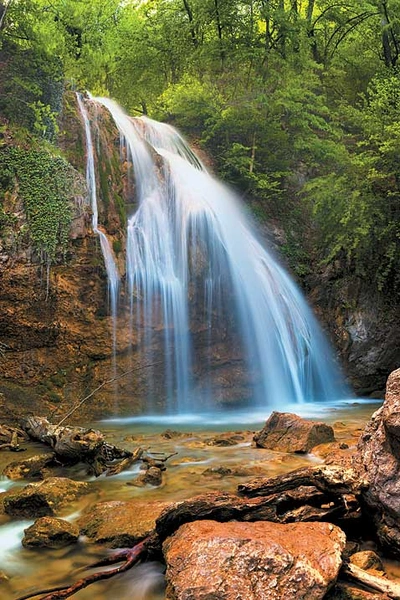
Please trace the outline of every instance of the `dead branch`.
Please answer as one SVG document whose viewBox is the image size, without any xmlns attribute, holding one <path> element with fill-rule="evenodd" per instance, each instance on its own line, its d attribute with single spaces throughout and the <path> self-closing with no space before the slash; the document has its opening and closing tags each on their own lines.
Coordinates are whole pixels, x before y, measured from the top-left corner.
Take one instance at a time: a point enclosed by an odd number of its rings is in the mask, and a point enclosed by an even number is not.
<svg viewBox="0 0 400 600">
<path fill-rule="evenodd" d="M 156 361 L 156 362 L 145 365 L 131 369 L 106 381 L 101 384 L 75 405 L 63 418 L 56 426 L 57 427 L 61 426 L 67 419 L 89 399 L 96 393 L 105 386 L 119 380 L 124 377 L 134 372 L 160 364 L 163 361 Z"/>
<path fill-rule="evenodd" d="M 121 566 L 105 571 L 98 571 L 80 579 L 70 586 L 62 586 L 48 590 L 44 590 L 19 597 L 17 600 L 26 600 L 42 594 L 46 594 L 39 599 L 42 600 L 59 600 L 70 597 L 79 591 L 98 581 L 108 579 L 131 568 L 141 560 L 147 553 L 148 547 L 152 541 L 151 535 L 137 544 L 132 548 L 113 553 L 112 555 L 93 564 L 88 567 L 89 568 L 114 564 L 122 562 Z"/>
<path fill-rule="evenodd" d="M 366 571 L 351 563 L 342 566 L 341 573 L 353 580 L 369 588 L 380 592 L 387 595 L 394 600 L 400 600 L 400 586 L 399 584 L 380 576 L 374 575 Z"/>
<path fill-rule="evenodd" d="M 0 450 L 8 449 L 8 450 L 16 452 L 20 451 L 24 451 L 25 449 L 20 447 L 19 442 L 19 437 L 26 440 L 26 435 L 22 430 L 15 428 L 10 427 L 6 425 L 0 425 Z"/>
<path fill-rule="evenodd" d="M 106 474 L 107 477 L 115 475 L 130 467 L 133 464 L 141 459 L 144 452 L 144 448 L 139 447 L 134 450 L 131 457 L 127 457 L 121 460 L 119 463 L 108 466 Z"/>
</svg>

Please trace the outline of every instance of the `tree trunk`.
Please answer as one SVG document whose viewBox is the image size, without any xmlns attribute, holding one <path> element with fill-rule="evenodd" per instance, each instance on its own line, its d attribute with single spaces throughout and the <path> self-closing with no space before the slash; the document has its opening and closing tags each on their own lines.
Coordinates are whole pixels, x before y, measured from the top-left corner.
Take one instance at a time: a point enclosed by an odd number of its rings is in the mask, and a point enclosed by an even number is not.
<svg viewBox="0 0 400 600">
<path fill-rule="evenodd" d="M 0 5 L 0 33 L 5 27 L 5 19 L 7 12 L 10 7 L 12 0 L 4 1 L 6 2 L 1 2 Z"/>
<path fill-rule="evenodd" d="M 195 28 L 194 23 L 193 13 L 190 5 L 188 1 L 189 0 L 183 0 L 183 3 L 189 20 L 191 37 L 193 45 L 197 48 L 198 44 L 198 42 Z"/>
<path fill-rule="evenodd" d="M 400 45 L 393 27 L 390 21 L 387 3 L 385 0 L 381 5 L 381 10 L 382 16 L 381 20 L 382 32 L 382 46 L 385 64 L 389 68 L 393 68 L 396 66 L 400 50 Z"/>
</svg>

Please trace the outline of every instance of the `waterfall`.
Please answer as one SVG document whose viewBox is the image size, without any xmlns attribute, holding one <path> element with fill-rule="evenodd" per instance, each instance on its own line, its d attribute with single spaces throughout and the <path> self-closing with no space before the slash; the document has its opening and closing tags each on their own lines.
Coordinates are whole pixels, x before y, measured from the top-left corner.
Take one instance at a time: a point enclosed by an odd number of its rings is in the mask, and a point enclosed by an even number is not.
<svg viewBox="0 0 400 600">
<path fill-rule="evenodd" d="M 113 101 L 107 98 L 93 98 L 108 109 L 117 125 L 128 162 L 133 164 L 137 209 L 128 219 L 126 271 L 132 326 L 141 332 L 140 346 L 143 358 L 150 362 L 161 356 L 162 365 L 149 372 L 149 412 L 154 412 L 162 395 L 169 413 L 201 412 L 228 401 L 232 394 L 253 407 L 279 407 L 296 402 L 336 400 L 347 392 L 332 357 L 332 352 L 317 322 L 300 291 L 274 255 L 259 241 L 244 210 L 233 192 L 209 174 L 199 159 L 175 129 L 145 117 L 131 118 Z"/>
<path fill-rule="evenodd" d="M 107 275 L 110 303 L 113 325 L 113 346 L 114 360 L 115 362 L 116 340 L 117 306 L 120 279 L 118 270 L 109 241 L 105 233 L 99 229 L 98 216 L 97 191 L 95 169 L 95 157 L 89 117 L 85 106 L 79 93 L 76 94 L 79 109 L 84 123 L 86 146 L 86 179 L 92 211 L 92 224 L 93 232 L 99 236 L 101 249 L 103 256 Z"/>
</svg>

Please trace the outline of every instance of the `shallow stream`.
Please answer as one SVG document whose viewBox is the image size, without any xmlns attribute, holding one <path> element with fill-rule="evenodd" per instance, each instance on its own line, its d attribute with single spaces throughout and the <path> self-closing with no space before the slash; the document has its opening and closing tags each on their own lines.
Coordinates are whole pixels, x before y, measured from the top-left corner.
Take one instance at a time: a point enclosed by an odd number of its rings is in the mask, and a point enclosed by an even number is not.
<svg viewBox="0 0 400 600">
<path fill-rule="evenodd" d="M 84 497 L 60 516 L 73 521 L 92 504 L 99 501 L 132 499 L 169 501 L 182 500 L 200 493 L 218 490 L 234 492 L 238 484 L 258 475 L 271 476 L 323 461 L 318 455 L 292 455 L 256 448 L 251 442 L 254 432 L 260 429 L 268 415 L 238 413 L 227 418 L 226 413 L 220 416 L 175 419 L 161 418 L 106 421 L 92 425 L 104 432 L 111 443 L 129 449 L 140 446 L 154 452 L 177 453 L 168 460 L 161 487 L 136 487 L 131 484 L 139 470 L 138 466 L 113 477 L 88 478 L 81 467 L 60 474 L 76 479 L 93 481 L 93 493 Z M 83 575 L 76 570 L 92 563 L 111 551 L 82 539 L 77 546 L 56 550 L 38 550 L 24 549 L 21 545 L 23 531 L 34 521 L 19 521 L 0 514 L 0 569 L 9 579 L 0 582 L 0 597 L 4 600 L 13 600 L 33 590 L 49 588 L 74 581 Z M 164 599 L 163 584 L 163 566 L 155 562 L 137 566 L 127 573 L 93 585 L 73 596 L 79 600 L 160 600 Z M 380 404 L 376 402 L 351 402 L 337 403 L 334 408 L 323 405 L 308 405 L 292 407 L 292 412 L 317 419 L 333 425 L 337 440 L 354 447 L 365 423 Z M 0 473 L 9 462 L 48 451 L 42 445 L 28 442 L 26 452 L 16 455 L 4 451 L 0 453 Z M 27 483 L 13 482 L 3 477 L 0 481 L 0 490 L 4 491 Z M 175 432 L 168 440 L 162 433 L 169 429 Z M 220 445 L 234 441 L 236 445 Z"/>
</svg>

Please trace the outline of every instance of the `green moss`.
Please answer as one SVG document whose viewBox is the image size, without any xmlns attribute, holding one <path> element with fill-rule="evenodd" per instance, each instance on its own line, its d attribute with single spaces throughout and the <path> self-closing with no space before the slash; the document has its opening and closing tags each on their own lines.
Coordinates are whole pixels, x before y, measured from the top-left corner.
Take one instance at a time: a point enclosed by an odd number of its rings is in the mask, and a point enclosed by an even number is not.
<svg viewBox="0 0 400 600">
<path fill-rule="evenodd" d="M 106 208 L 108 208 L 110 202 L 109 189 L 108 179 L 109 173 L 107 166 L 107 162 L 100 160 L 98 165 L 99 175 L 100 190 L 101 198 Z"/>
<path fill-rule="evenodd" d="M 115 194 L 114 198 L 115 206 L 119 216 L 121 227 L 125 227 L 127 222 L 127 218 L 125 204 L 123 199 L 120 195 L 116 194 Z"/>
<path fill-rule="evenodd" d="M 114 253 L 118 256 L 122 250 L 122 244 L 121 240 L 117 239 L 116 239 L 114 240 L 113 241 L 113 249 Z"/>
</svg>

